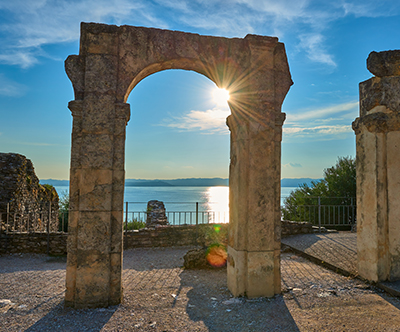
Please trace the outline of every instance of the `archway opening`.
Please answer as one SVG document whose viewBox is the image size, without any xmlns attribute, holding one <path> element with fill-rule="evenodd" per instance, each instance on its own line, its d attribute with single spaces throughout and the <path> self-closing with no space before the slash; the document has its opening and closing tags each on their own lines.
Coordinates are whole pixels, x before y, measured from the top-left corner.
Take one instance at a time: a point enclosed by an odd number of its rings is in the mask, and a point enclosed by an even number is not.
<svg viewBox="0 0 400 332">
<path fill-rule="evenodd" d="M 144 227 L 149 216 L 147 203 L 151 200 L 163 201 L 165 207 L 168 225 L 174 226 L 229 222 L 229 188 L 228 184 L 230 143 L 229 138 L 229 130 L 226 124 L 226 118 L 231 113 L 227 101 L 229 95 L 227 90 L 219 88 L 210 80 L 204 76 L 192 71 L 174 69 L 155 73 L 140 81 L 131 92 L 127 102 L 131 105 L 131 119 L 127 127 L 125 157 L 126 183 L 125 187 L 124 208 L 125 229 L 132 229 L 129 223 L 134 222 L 135 227 Z"/>
</svg>

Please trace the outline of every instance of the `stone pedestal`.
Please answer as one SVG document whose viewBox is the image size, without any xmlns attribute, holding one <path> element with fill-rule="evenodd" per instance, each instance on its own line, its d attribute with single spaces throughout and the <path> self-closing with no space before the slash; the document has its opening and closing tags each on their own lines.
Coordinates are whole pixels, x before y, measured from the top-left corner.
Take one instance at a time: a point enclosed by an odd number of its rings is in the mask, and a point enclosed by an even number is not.
<svg viewBox="0 0 400 332">
<path fill-rule="evenodd" d="M 353 125 L 356 135 L 357 161 L 357 237 L 358 271 L 361 276 L 371 281 L 392 281 L 400 279 L 400 148 L 400 51 L 379 52 L 381 53 L 372 52 L 367 60 L 368 68 L 376 76 L 360 84 L 360 117 L 355 120 Z"/>
</svg>

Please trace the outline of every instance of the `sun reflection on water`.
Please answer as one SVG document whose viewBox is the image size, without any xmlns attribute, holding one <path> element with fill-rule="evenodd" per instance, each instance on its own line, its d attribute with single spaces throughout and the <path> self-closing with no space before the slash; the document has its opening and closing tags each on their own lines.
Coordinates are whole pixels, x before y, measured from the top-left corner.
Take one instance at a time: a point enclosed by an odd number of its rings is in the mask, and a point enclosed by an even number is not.
<svg viewBox="0 0 400 332">
<path fill-rule="evenodd" d="M 216 223 L 229 223 L 229 188 L 225 187 L 209 187 L 206 193 L 207 199 L 207 210 L 211 212 L 209 222 Z"/>
</svg>

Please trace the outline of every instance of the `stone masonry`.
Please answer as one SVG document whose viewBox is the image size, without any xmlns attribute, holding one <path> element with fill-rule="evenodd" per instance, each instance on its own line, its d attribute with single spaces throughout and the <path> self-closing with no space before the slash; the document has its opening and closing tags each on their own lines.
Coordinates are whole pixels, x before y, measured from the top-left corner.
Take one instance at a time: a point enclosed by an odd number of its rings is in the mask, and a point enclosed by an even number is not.
<svg viewBox="0 0 400 332">
<path fill-rule="evenodd" d="M 161 201 L 156 200 L 152 200 L 148 202 L 147 206 L 147 210 L 146 227 L 164 226 L 169 224 L 168 223 L 166 214 L 166 210 L 163 202 Z"/>
<path fill-rule="evenodd" d="M 58 204 L 59 200 L 58 195 L 54 188 L 50 186 L 43 186 L 39 184 L 39 180 L 35 173 L 32 162 L 24 156 L 16 153 L 0 153 L 0 200 L 1 226 L 0 232 L 11 231 L 22 231 L 26 232 L 39 231 L 45 231 L 47 226 L 47 221 L 49 213 L 49 204 L 51 201 L 51 210 L 50 231 L 58 231 Z M 8 215 L 7 212 L 7 204 L 8 206 Z"/>
<path fill-rule="evenodd" d="M 357 237 L 358 271 L 361 276 L 375 282 L 388 280 L 392 281 L 400 279 L 400 177 L 399 167 L 400 163 L 400 51 L 371 52 L 367 61 L 368 70 L 376 76 L 360 83 L 360 116 L 352 123 L 356 136 L 357 162 Z"/>
<path fill-rule="evenodd" d="M 277 38 L 253 35 L 248 35 L 244 38 L 223 38 L 156 29 L 127 26 L 117 26 L 89 23 L 82 23 L 79 55 L 71 55 L 66 59 L 65 68 L 74 88 L 75 99 L 68 104 L 73 116 L 70 179 L 70 211 L 65 304 L 76 308 L 103 307 L 120 303 L 122 298 L 121 276 L 122 268 L 122 243 L 125 136 L 126 126 L 130 116 L 130 106 L 126 102 L 131 91 L 143 78 L 160 71 L 170 69 L 192 70 L 209 78 L 219 87 L 229 89 L 231 114 L 227 121 L 231 134 L 230 181 L 230 221 L 228 247 L 228 287 L 235 296 L 245 295 L 249 297 L 272 296 L 280 292 L 280 183 L 281 135 L 285 114 L 281 112 L 281 105 L 292 83 L 284 46 Z"/>
</svg>

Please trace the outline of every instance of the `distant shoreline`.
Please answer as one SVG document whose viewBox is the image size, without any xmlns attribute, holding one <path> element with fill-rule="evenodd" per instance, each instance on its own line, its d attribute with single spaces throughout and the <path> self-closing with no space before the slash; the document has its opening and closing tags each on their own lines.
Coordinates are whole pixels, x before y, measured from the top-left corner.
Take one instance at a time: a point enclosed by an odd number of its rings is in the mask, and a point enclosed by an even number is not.
<svg viewBox="0 0 400 332">
<path fill-rule="evenodd" d="M 222 178 L 189 178 L 185 179 L 181 179 L 161 180 L 157 179 L 153 180 L 137 179 L 125 179 L 125 187 L 201 187 L 224 186 L 229 186 L 229 180 Z M 312 181 L 319 181 L 322 179 L 302 178 L 282 178 L 281 181 L 281 187 L 298 187 L 303 184 L 310 186 Z M 40 184 L 49 184 L 55 186 L 69 186 L 69 180 L 42 179 L 44 180 L 40 180 Z"/>
</svg>

